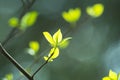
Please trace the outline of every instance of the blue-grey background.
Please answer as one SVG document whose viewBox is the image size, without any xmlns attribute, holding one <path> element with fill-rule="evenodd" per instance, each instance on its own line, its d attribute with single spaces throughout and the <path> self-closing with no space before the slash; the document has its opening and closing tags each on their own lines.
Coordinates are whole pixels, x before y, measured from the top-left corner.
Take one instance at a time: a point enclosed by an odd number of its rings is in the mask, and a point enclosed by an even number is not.
<svg viewBox="0 0 120 80">
<path fill-rule="evenodd" d="M 53 34 L 54 32 L 58 30 L 58 28 L 62 28 L 61 29 L 64 34 L 66 30 L 70 29 L 70 25 L 65 21 L 63 19 L 61 15 L 62 12 L 65 11 L 69 10 L 70 8 L 74 8 L 78 7 L 82 9 L 82 14 L 80 19 L 77 24 L 76 29 L 74 27 L 74 32 L 73 32 L 67 36 L 72 36 L 72 40 L 70 41 L 70 45 L 65 49 L 60 51 L 60 56 L 55 60 L 51 63 L 47 64 L 41 71 L 39 71 L 35 77 L 35 80 L 101 80 L 102 78 L 103 77 L 107 75 L 109 70 L 111 69 L 116 72 L 120 72 L 120 62 L 119 64 L 120 58 L 120 0 L 36 0 L 36 1 L 30 10 L 30 11 L 35 10 L 39 12 L 39 16 L 36 23 L 35 23 L 33 27 L 31 27 L 24 32 L 19 34 L 19 35 L 10 40 L 6 46 L 5 47 L 8 52 L 24 67 L 28 67 L 33 61 L 34 59 L 33 57 L 29 55 L 24 51 L 28 46 L 29 41 L 34 40 L 36 40 L 40 42 L 40 46 L 41 46 L 40 50 L 38 54 L 41 54 L 40 62 L 39 62 L 32 68 L 32 72 L 33 72 L 43 63 L 43 59 L 42 56 L 48 53 L 46 49 L 50 48 L 50 47 L 45 39 L 42 34 L 43 31 L 48 31 Z M 5 39 L 12 29 L 8 24 L 9 17 L 18 16 L 20 15 L 21 7 L 22 5 L 21 0 L 0 0 L 0 42 L 4 41 Z M 0 78 L 3 78 L 6 74 L 11 73 L 15 74 L 14 75 L 14 80 L 18 80 L 18 79 L 20 75 L 19 71 L 1 54 L 0 57 Z M 101 3 L 105 6 L 105 10 L 103 14 L 103 15 L 98 18 L 90 18 L 86 20 L 87 15 L 85 11 L 86 7 L 94 4 L 97 3 Z M 22 77 L 21 80 L 28 80 L 24 77 Z"/>
</svg>

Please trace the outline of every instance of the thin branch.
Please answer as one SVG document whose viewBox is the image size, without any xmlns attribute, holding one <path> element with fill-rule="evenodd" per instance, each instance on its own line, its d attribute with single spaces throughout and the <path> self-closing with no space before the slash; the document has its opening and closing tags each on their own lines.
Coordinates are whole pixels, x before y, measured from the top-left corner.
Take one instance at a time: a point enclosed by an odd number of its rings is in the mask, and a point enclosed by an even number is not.
<svg viewBox="0 0 120 80">
<path fill-rule="evenodd" d="M 36 75 L 36 73 L 42 69 L 49 61 L 50 59 L 54 54 L 54 52 L 56 48 L 55 48 L 52 54 L 51 55 L 40 67 L 33 73 L 32 78 Z"/>
<path fill-rule="evenodd" d="M 32 0 L 29 4 L 25 6 L 25 4 L 23 0 L 20 1 L 23 3 L 23 9 L 19 17 L 19 20 L 21 20 L 21 19 L 29 10 L 32 6 L 34 4 L 35 0 Z M 11 40 L 14 36 L 15 38 L 16 32 L 18 29 L 17 28 L 13 28 L 6 38 L 2 43 L 3 45 L 7 44 L 9 40 Z M 19 26 L 18 25 L 18 27 L 19 27 Z"/>
<path fill-rule="evenodd" d="M 26 76 L 29 80 L 33 80 L 33 76 L 32 78 L 31 75 L 27 72 L 25 70 L 13 57 L 9 55 L 9 53 L 3 48 L 5 47 L 2 47 L 6 44 L 8 44 L 6 43 L 16 35 L 16 31 L 19 30 L 17 28 L 13 28 L 4 41 L 3 40 L 3 46 L 2 45 L 0 42 L 0 53 L 2 54 L 7 58 L 8 58 L 9 61 L 14 64 L 15 67 L 25 75 L 23 76 Z M 21 14 L 20 15 L 19 19 L 21 20 L 21 19 L 31 7 L 35 1 L 36 0 L 32 0 L 31 3 L 28 3 L 30 4 L 24 7 L 23 5 L 23 10 Z"/>
<path fill-rule="evenodd" d="M 19 70 L 30 80 L 32 80 L 32 78 L 28 72 L 24 70 L 24 68 L 11 56 L 9 54 L 4 48 L 0 42 L 0 53 L 4 55 L 10 62 L 14 64 L 14 66 L 16 66 L 18 70 Z"/>
<path fill-rule="evenodd" d="M 37 72 L 41 70 L 48 62 L 49 61 L 45 61 L 45 63 L 44 63 L 36 70 L 32 76 L 33 78 L 35 76 Z"/>
<path fill-rule="evenodd" d="M 13 28 L 6 38 L 2 43 L 4 45 L 12 38 L 14 33 L 16 29 L 17 28 Z"/>
</svg>

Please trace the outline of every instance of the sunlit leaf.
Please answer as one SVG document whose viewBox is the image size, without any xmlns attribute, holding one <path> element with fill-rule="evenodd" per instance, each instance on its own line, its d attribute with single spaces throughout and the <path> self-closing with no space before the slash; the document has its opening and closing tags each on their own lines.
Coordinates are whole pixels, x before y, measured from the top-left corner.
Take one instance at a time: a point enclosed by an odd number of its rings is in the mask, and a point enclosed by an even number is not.
<svg viewBox="0 0 120 80">
<path fill-rule="evenodd" d="M 111 70 L 109 71 L 109 75 L 105 77 L 102 78 L 102 80 L 118 80 L 119 77 L 117 73 L 116 73 Z"/>
<path fill-rule="evenodd" d="M 52 37 L 49 32 L 43 32 L 44 37 L 46 38 L 49 43 L 53 46 L 55 43 Z"/>
<path fill-rule="evenodd" d="M 62 34 L 60 28 L 55 34 L 54 32 L 53 38 L 56 43 L 57 43 L 61 42 L 62 38 Z"/>
<path fill-rule="evenodd" d="M 109 77 L 105 77 L 101 80 L 111 80 Z"/>
<path fill-rule="evenodd" d="M 92 16 L 93 17 L 98 17 L 102 15 L 104 11 L 104 5 L 99 3 L 97 4 L 96 4 L 92 6 L 87 7 L 86 11 L 88 15 Z"/>
<path fill-rule="evenodd" d="M 24 15 L 21 20 L 20 29 L 25 30 L 26 28 L 31 26 L 36 22 L 38 14 L 36 11 L 31 11 L 33 12 L 29 12 Z"/>
<path fill-rule="evenodd" d="M 49 35 L 51 34 L 47 32 L 43 32 L 43 34 L 47 40 L 52 46 L 52 50 L 51 48 L 50 52 L 47 57 L 45 56 L 44 55 L 44 60 L 47 60 L 50 62 L 51 61 L 52 61 L 59 56 L 59 47 L 63 48 L 67 46 L 69 42 L 68 40 L 72 38 L 70 37 L 66 38 L 62 40 L 62 34 L 60 29 L 57 29 L 59 30 L 55 32 L 53 36 Z M 49 59 L 50 60 L 48 60 L 48 59 Z"/>
<path fill-rule="evenodd" d="M 49 53 L 47 58 L 45 55 L 44 59 L 47 60 L 49 59 L 50 60 L 48 61 L 52 61 L 59 56 L 59 49 L 57 48 L 53 48 L 49 51 L 51 52 Z M 49 57 L 50 57 L 51 58 L 49 58 Z"/>
<path fill-rule="evenodd" d="M 17 27 L 19 24 L 19 19 L 17 17 L 14 17 L 10 18 L 8 22 L 11 27 Z"/>
<path fill-rule="evenodd" d="M 64 39 L 60 42 L 59 47 L 62 48 L 66 48 L 69 44 L 69 40 L 73 38 L 69 37 Z"/>
<path fill-rule="evenodd" d="M 111 70 L 109 72 L 109 77 L 112 79 L 117 80 L 117 73 L 116 73 Z"/>
<path fill-rule="evenodd" d="M 77 8 L 73 9 L 69 9 L 69 11 L 67 12 L 63 12 L 62 15 L 63 19 L 64 17 L 64 20 L 70 23 L 76 23 L 79 19 L 81 15 L 81 9 Z"/>
<path fill-rule="evenodd" d="M 58 57 L 59 55 L 59 49 L 57 48 L 52 48 L 50 51 L 49 55 L 48 55 L 50 58 L 50 55 L 53 60 L 54 59 Z M 51 55 L 52 55 L 53 56 L 51 56 Z"/>
</svg>

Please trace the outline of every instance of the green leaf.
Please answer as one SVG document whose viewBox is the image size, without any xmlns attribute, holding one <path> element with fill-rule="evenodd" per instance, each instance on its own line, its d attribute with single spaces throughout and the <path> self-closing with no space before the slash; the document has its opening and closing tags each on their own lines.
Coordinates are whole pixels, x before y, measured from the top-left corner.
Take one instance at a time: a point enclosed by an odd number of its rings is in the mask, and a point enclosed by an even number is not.
<svg viewBox="0 0 120 80">
<path fill-rule="evenodd" d="M 3 80 L 13 80 L 13 74 L 9 73 L 11 74 L 7 74 L 4 79 L 3 77 Z"/>
<path fill-rule="evenodd" d="M 117 73 L 112 71 L 111 69 L 109 72 L 109 77 L 114 80 L 117 80 Z"/>
<path fill-rule="evenodd" d="M 48 60 L 50 62 L 52 61 L 59 56 L 59 48 L 53 48 L 50 50 L 50 52 L 47 57 L 46 56 L 44 56 L 44 59 L 46 61 Z M 49 57 L 50 57 L 50 58 Z M 49 59 L 49 60 L 48 59 Z"/>
<path fill-rule="evenodd" d="M 19 24 L 19 19 L 17 17 L 13 17 L 9 19 L 8 24 L 12 27 L 17 27 Z"/>
<path fill-rule="evenodd" d="M 39 52 L 38 51 L 40 47 L 39 43 L 36 41 L 32 41 L 29 43 L 29 47 L 35 51 L 35 52 Z"/>
<path fill-rule="evenodd" d="M 58 31 L 54 33 L 53 38 L 53 39 L 56 43 L 56 44 L 60 42 L 61 42 L 62 38 L 62 34 L 60 28 Z"/>
<path fill-rule="evenodd" d="M 48 62 L 50 62 L 52 61 L 59 56 L 59 47 L 64 48 L 69 44 L 69 41 L 68 40 L 71 39 L 71 37 L 69 37 L 62 40 L 62 34 L 60 29 L 57 32 L 55 32 L 53 36 L 51 36 L 51 34 L 49 32 L 43 32 L 44 37 L 47 39 L 48 42 L 52 45 L 52 49 L 50 50 L 50 53 L 48 54 L 48 56 L 44 56 L 44 60 L 46 60 L 47 61 L 48 60 Z M 50 56 L 50 59 L 49 59 Z M 51 55 L 53 55 L 51 56 Z M 48 60 L 49 59 L 49 60 Z"/>
<path fill-rule="evenodd" d="M 26 49 L 27 53 L 33 56 L 35 56 L 39 50 L 40 48 L 40 44 L 36 41 L 30 41 L 29 43 L 29 47 L 30 48 Z"/>
<path fill-rule="evenodd" d="M 67 12 L 63 12 L 62 15 L 63 19 L 64 17 L 64 20 L 70 23 L 76 23 L 79 19 L 81 16 L 81 9 L 77 8 L 73 9 L 69 9 L 69 11 Z"/>
<path fill-rule="evenodd" d="M 101 16 L 103 14 L 104 10 L 104 5 L 99 3 L 96 4 L 90 7 L 87 7 L 86 11 L 88 15 L 89 15 L 95 18 Z"/>
<path fill-rule="evenodd" d="M 118 74 L 117 77 L 118 75 L 118 80 L 120 80 L 120 73 L 118 73 Z"/>
<path fill-rule="evenodd" d="M 56 44 L 53 39 L 53 38 L 49 32 L 43 32 L 43 34 L 47 41 L 53 46 Z"/>
<path fill-rule="evenodd" d="M 111 70 L 109 71 L 109 75 L 102 78 L 102 80 L 118 80 L 118 74 L 115 72 Z"/>
<path fill-rule="evenodd" d="M 50 55 L 53 60 L 54 59 L 58 57 L 59 55 L 59 48 L 52 48 L 50 51 L 50 52 L 48 56 L 50 57 Z M 53 56 L 51 56 L 51 55 L 52 55 Z"/>
<path fill-rule="evenodd" d="M 36 11 L 31 11 L 33 12 L 29 12 L 24 15 L 21 20 L 20 27 L 20 29 L 25 30 L 26 28 L 31 26 L 36 22 L 38 14 Z"/>
<path fill-rule="evenodd" d="M 66 48 L 69 44 L 69 40 L 73 38 L 71 37 L 69 37 L 64 39 L 59 43 L 59 47 L 62 48 Z"/>
</svg>

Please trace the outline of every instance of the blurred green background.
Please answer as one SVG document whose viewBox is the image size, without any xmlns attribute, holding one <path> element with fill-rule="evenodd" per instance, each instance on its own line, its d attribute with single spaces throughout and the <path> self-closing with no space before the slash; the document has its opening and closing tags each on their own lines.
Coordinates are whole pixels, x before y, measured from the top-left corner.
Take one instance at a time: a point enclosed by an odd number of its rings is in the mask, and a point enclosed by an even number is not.
<svg viewBox="0 0 120 80">
<path fill-rule="evenodd" d="M 38 11 L 40 15 L 39 16 L 34 26 L 29 28 L 25 32 L 21 33 L 17 36 L 10 40 L 6 46 L 5 47 L 8 52 L 24 67 L 28 67 L 33 61 L 35 59 L 24 51 L 28 46 L 29 41 L 34 40 L 36 40 L 40 42 L 41 47 L 39 53 L 41 56 L 45 55 L 47 51 L 45 50 L 50 47 L 47 42 L 43 36 L 42 32 L 44 31 L 48 31 L 51 33 L 53 33 L 59 29 L 60 27 L 63 33 L 68 29 L 70 28 L 70 26 L 67 22 L 63 20 L 61 14 L 63 11 L 67 11 L 71 8 L 77 8 L 77 7 L 81 8 L 82 12 L 81 18 L 80 19 L 77 24 L 77 27 L 73 33 L 67 36 L 72 36 L 72 40 L 70 41 L 70 45 L 65 49 L 60 51 L 60 56 L 55 60 L 51 63 L 47 64 L 41 71 L 39 71 L 35 77 L 35 80 L 101 80 L 102 78 L 103 77 L 107 75 L 109 70 L 111 69 L 116 72 L 120 72 L 120 63 L 119 65 L 120 57 L 120 41 L 119 43 L 120 37 L 120 0 L 36 0 L 36 1 L 30 10 L 30 11 L 34 10 Z M 20 15 L 22 4 L 21 0 L 0 0 L 0 42 L 4 41 L 5 39 L 12 29 L 8 24 L 8 21 L 11 17 Z M 14 76 L 14 80 L 18 80 L 18 79 L 20 75 L 18 70 L 7 59 L 1 54 L 0 55 L 0 78 L 2 78 L 7 74 L 12 72 Z M 86 19 L 87 15 L 85 11 L 86 7 L 97 3 L 101 3 L 105 6 L 105 10 L 103 14 L 103 15 L 98 18 L 91 18 L 87 20 Z M 42 57 L 41 57 L 40 61 L 32 68 L 32 72 L 34 72 L 43 62 L 44 61 Z M 27 80 L 25 77 L 21 77 L 23 78 L 19 80 Z"/>
</svg>

